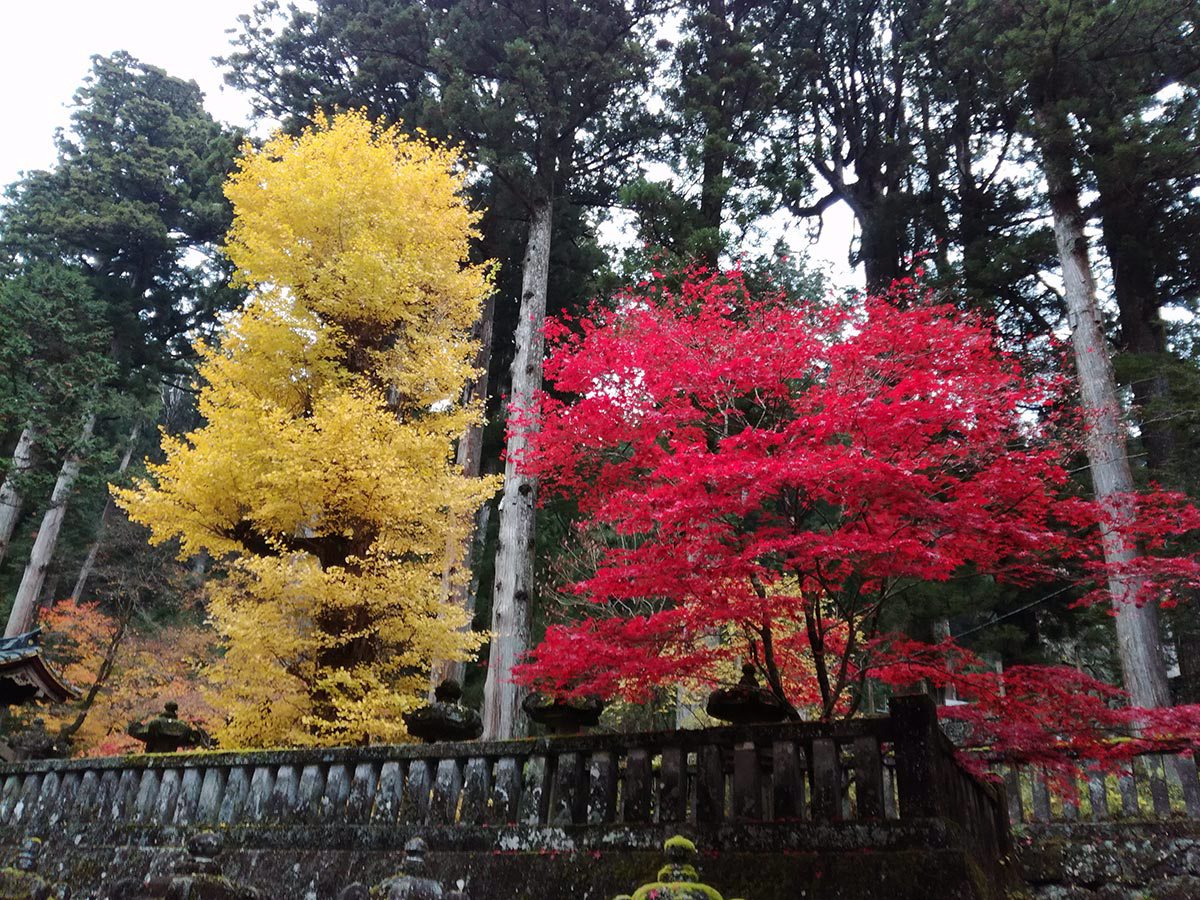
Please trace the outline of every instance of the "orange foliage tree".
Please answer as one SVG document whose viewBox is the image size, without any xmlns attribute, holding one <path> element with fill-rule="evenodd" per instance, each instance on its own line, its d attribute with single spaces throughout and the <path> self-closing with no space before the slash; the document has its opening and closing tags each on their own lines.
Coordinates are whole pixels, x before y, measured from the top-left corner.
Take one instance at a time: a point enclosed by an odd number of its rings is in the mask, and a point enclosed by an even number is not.
<svg viewBox="0 0 1200 900">
<path fill-rule="evenodd" d="M 130 610 L 120 608 L 114 615 L 104 611 L 98 603 L 67 599 L 41 614 L 41 624 L 46 630 L 46 652 L 67 680 L 82 691 L 80 700 L 52 707 L 42 715 L 48 732 L 69 740 L 74 755 L 101 756 L 139 751 L 142 745 L 125 734 L 129 722 L 156 714 L 169 699 L 178 702 L 183 715 L 206 730 L 217 722 L 216 712 L 208 702 L 200 673 L 212 654 L 213 631 L 198 623 L 172 623 L 170 627 L 132 627 Z"/>
</svg>

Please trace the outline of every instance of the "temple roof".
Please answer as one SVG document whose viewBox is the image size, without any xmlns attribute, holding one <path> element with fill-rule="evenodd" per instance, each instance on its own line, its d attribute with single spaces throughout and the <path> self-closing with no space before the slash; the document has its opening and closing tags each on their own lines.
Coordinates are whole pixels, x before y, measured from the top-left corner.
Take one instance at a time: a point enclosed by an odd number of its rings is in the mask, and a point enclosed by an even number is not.
<svg viewBox="0 0 1200 900">
<path fill-rule="evenodd" d="M 60 703 L 78 696 L 77 690 L 58 675 L 43 658 L 39 644 L 41 632 L 39 628 L 32 631 L 10 637 L 0 638 L 0 706 L 17 705 L 36 700 Z"/>
</svg>

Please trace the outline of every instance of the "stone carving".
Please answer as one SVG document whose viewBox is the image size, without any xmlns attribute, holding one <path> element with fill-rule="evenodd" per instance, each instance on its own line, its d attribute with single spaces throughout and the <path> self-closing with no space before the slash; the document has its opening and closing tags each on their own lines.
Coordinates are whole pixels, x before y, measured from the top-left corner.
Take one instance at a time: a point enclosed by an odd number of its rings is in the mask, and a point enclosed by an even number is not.
<svg viewBox="0 0 1200 900">
<path fill-rule="evenodd" d="M 697 853 L 694 842 L 677 835 L 664 842 L 664 852 L 668 862 L 658 870 L 656 881 L 641 886 L 631 895 L 619 895 L 613 900 L 723 900 L 722 895 L 715 889 L 699 881 L 699 876 L 694 863 Z"/>
<path fill-rule="evenodd" d="M 23 842 L 17 856 L 14 866 L 0 869 L 0 900 L 70 900 L 70 890 L 64 885 L 54 885 L 37 873 L 42 843 L 40 839 L 35 837 L 28 837 Z"/>
<path fill-rule="evenodd" d="M 339 893 L 338 900 L 468 900 L 467 895 L 459 890 L 445 890 L 437 880 L 428 877 L 425 859 L 428 849 L 426 842 L 419 836 L 406 842 L 402 873 L 386 880 L 376 887 L 369 890 L 360 883 L 351 884 Z"/>
<path fill-rule="evenodd" d="M 115 883 L 110 900 L 259 900 L 259 894 L 255 889 L 235 884 L 222 875 L 216 859 L 222 848 L 220 836 L 212 832 L 200 832 L 189 838 L 187 846 L 189 857 L 176 864 L 174 873 L 170 876 L 144 880 L 126 879 Z"/>
</svg>

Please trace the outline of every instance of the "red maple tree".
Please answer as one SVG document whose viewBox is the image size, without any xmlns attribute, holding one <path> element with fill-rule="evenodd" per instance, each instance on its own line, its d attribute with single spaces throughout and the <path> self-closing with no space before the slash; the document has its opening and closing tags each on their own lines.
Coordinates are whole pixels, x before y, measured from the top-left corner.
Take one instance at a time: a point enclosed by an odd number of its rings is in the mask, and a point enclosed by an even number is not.
<svg viewBox="0 0 1200 900">
<path fill-rule="evenodd" d="M 909 289 L 845 304 L 750 296 L 737 272 L 714 275 L 695 273 L 678 287 L 659 277 L 579 319 L 548 323 L 547 393 L 540 398 L 540 432 L 521 464 L 541 478 L 547 492 L 572 496 L 591 525 L 617 532 L 593 574 L 573 587 L 597 605 L 588 619 L 551 628 L 516 676 L 526 683 L 556 694 L 640 697 L 650 686 L 716 677 L 731 659 L 754 659 L 772 692 L 794 712 L 807 706 L 823 719 L 854 714 L 867 682 L 953 681 L 974 704 L 966 714 L 984 739 L 997 743 L 996 722 L 1024 716 L 1016 729 L 1063 734 L 1064 723 L 1034 712 L 1057 686 L 1095 698 L 1094 708 L 1076 705 L 1094 737 L 1117 725 L 1113 689 L 1073 672 L 1009 671 L 1007 691 L 975 660 L 949 644 L 932 647 L 881 631 L 887 609 L 917 585 L 973 575 L 1025 584 L 1096 572 L 1098 509 L 1069 491 L 1068 450 L 1057 439 L 1046 412 L 1062 402 L 1062 382 L 1025 374 L 1015 358 L 999 350 L 990 323 Z M 1200 525 L 1196 511 L 1176 495 L 1153 494 L 1140 536 L 1158 553 L 1176 535 Z M 1144 558 L 1155 600 L 1172 597 L 1171 585 L 1200 583 L 1200 567 L 1192 556 L 1163 562 Z"/>
</svg>

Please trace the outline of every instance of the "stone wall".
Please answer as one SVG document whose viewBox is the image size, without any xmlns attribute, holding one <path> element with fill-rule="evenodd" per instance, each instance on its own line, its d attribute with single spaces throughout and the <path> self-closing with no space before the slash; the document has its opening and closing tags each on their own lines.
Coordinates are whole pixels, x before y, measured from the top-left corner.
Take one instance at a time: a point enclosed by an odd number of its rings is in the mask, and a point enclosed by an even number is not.
<svg viewBox="0 0 1200 900">
<path fill-rule="evenodd" d="M 1015 840 L 1017 854 L 1032 895 L 1039 900 L 1200 900 L 1200 821 L 1133 823 L 1075 823 L 1026 826 Z"/>
<path fill-rule="evenodd" d="M 750 900 L 929 900 L 1002 900 L 1005 891 L 972 860 L 955 825 L 935 820 L 909 823 L 682 826 L 526 828 L 495 829 L 452 826 L 419 830 L 430 846 L 429 863 L 432 874 L 447 886 L 462 886 L 473 900 L 608 900 L 650 880 L 663 861 L 660 847 L 667 836 L 680 832 L 692 838 L 700 849 L 700 875 L 726 897 Z M 354 881 L 376 884 L 399 870 L 404 842 L 419 832 L 413 828 L 325 825 L 281 828 L 238 826 L 219 829 L 227 847 L 218 860 L 228 877 L 258 889 L 265 900 L 335 900 L 339 890 Z M 72 885 L 77 900 L 106 900 L 116 880 L 166 874 L 181 858 L 189 829 L 82 824 L 45 832 L 41 873 L 50 880 Z M 22 834 L 0 828 L 0 862 L 11 862 Z"/>
</svg>

